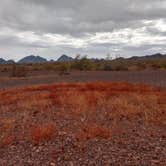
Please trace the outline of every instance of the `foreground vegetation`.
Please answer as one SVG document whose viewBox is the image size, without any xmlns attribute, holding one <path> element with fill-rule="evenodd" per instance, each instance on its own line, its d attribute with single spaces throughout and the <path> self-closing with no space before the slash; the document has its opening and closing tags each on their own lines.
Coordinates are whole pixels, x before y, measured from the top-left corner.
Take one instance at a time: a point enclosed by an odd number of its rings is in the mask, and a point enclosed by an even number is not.
<svg viewBox="0 0 166 166">
<path fill-rule="evenodd" d="M 138 118 L 146 123 L 151 123 L 155 124 L 166 125 L 166 102 L 166 92 L 154 88 L 141 85 L 134 85 L 126 83 L 81 83 L 77 84 L 58 84 L 50 86 L 41 86 L 9 90 L 0 92 L 0 112 L 1 116 L 0 121 L 1 126 L 0 131 L 0 144 L 3 145 L 11 144 L 22 139 L 27 141 L 31 141 L 37 143 L 46 139 L 50 139 L 52 137 L 56 137 L 57 134 L 63 132 L 72 133 L 80 140 L 93 139 L 94 137 L 109 138 L 114 134 L 112 130 L 117 127 L 120 120 L 125 119 L 131 119 Z M 72 123 L 61 126 L 64 119 Z"/>
<path fill-rule="evenodd" d="M 149 165 L 156 163 L 163 165 L 166 163 L 165 156 L 166 147 L 164 143 L 166 136 L 164 132 L 166 128 L 166 92 L 164 89 L 154 88 L 149 86 L 125 83 L 111 83 L 98 82 L 94 83 L 64 83 L 52 85 L 33 86 L 19 89 L 3 90 L 0 91 L 0 149 L 1 165 L 24 165 L 28 164 L 41 165 L 76 165 L 92 165 L 89 163 L 98 164 L 121 164 L 126 160 L 126 165 L 134 165 L 145 164 Z M 154 152 L 154 147 L 161 153 Z"/>
</svg>

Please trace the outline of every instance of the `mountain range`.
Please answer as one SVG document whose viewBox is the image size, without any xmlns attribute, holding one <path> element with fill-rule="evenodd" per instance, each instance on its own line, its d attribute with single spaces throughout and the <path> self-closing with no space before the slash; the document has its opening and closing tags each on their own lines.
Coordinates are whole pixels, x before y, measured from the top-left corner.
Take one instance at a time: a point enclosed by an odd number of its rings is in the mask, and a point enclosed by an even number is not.
<svg viewBox="0 0 166 166">
<path fill-rule="evenodd" d="M 69 61 L 67 62 L 72 61 L 75 60 L 73 58 L 66 55 L 61 55 L 63 56 L 59 57 L 57 61 L 62 62 L 66 62 Z"/>
<path fill-rule="evenodd" d="M 131 60 L 143 60 L 154 59 L 152 60 L 159 59 L 166 58 L 166 54 L 156 53 L 157 54 L 143 56 L 142 57 L 134 56 L 130 58 L 127 59 Z"/>
<path fill-rule="evenodd" d="M 11 64 L 15 62 L 12 60 L 5 60 L 1 58 L 0 59 L 0 64 Z"/>
<path fill-rule="evenodd" d="M 30 55 L 30 56 L 25 57 L 18 61 L 18 63 L 42 63 L 47 62 L 47 59 L 44 58 L 39 56 Z"/>
<path fill-rule="evenodd" d="M 48 61 L 48 60 L 40 56 L 39 56 L 29 55 L 31 56 L 27 56 L 21 59 L 17 62 L 16 63 L 41 63 L 50 62 L 54 62 L 54 60 L 52 60 Z M 153 59 L 151 60 L 160 59 L 166 59 L 166 54 L 162 54 L 158 53 L 157 54 L 142 56 L 138 57 L 140 56 L 134 56 L 126 59 L 131 60 L 149 60 Z M 74 60 L 75 59 L 71 57 L 66 55 L 63 55 L 57 59 L 57 62 L 69 62 Z M 7 60 L 0 58 L 0 64 L 10 64 L 15 63 L 13 60 Z M 94 59 L 93 57 L 92 59 L 89 60 L 95 61 L 94 60 Z M 95 59 L 95 60 L 99 60 L 100 59 Z M 122 58 L 120 59 L 124 59 L 126 58 Z"/>
<path fill-rule="evenodd" d="M 21 63 L 19 64 L 24 63 L 43 63 L 50 62 L 54 62 L 54 60 L 52 60 L 48 61 L 48 60 L 40 56 L 29 55 L 31 56 L 27 56 L 23 58 L 16 62 L 17 63 Z M 57 59 L 57 62 L 67 62 L 72 61 L 75 59 L 71 57 L 66 55 L 63 55 Z M 7 60 L 0 58 L 0 64 L 9 64 L 16 63 L 12 60 Z"/>
</svg>

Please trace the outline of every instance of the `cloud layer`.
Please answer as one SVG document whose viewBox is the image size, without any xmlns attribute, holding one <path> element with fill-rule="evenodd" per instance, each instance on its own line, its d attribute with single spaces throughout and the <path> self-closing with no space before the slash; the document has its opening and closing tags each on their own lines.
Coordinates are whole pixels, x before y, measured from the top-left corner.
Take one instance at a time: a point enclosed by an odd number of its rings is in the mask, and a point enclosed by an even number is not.
<svg viewBox="0 0 166 166">
<path fill-rule="evenodd" d="M 110 0 L 83 0 L 69 0 L 71 1 L 61 0 L 1 0 L 0 13 L 0 57 L 7 58 L 17 59 L 30 54 L 36 54 L 44 56 L 49 59 L 53 58 L 56 59 L 60 54 L 65 53 L 74 56 L 78 53 L 87 54 L 91 57 L 93 56 L 98 57 L 104 57 L 109 52 L 114 56 L 119 53 L 122 56 L 131 56 L 148 54 L 156 52 L 165 52 L 166 34 L 166 0 Z"/>
</svg>

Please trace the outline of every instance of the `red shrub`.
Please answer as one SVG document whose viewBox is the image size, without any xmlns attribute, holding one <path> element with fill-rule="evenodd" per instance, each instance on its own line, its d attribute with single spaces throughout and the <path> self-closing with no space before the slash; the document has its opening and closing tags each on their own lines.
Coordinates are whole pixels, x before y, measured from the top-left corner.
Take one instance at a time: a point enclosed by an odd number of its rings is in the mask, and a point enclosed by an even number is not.
<svg viewBox="0 0 166 166">
<path fill-rule="evenodd" d="M 76 134 L 76 136 L 77 140 L 81 141 L 83 140 L 87 140 L 95 138 L 105 139 L 109 139 L 111 136 L 111 131 L 107 128 L 100 126 L 96 124 L 89 124 L 85 126 L 84 126 L 79 133 Z"/>
<path fill-rule="evenodd" d="M 41 141 L 48 140 L 52 138 L 55 134 L 56 133 L 56 129 L 54 124 L 41 124 L 43 125 L 38 125 L 34 126 L 31 130 L 31 138 L 34 143 L 39 143 Z"/>
<path fill-rule="evenodd" d="M 1 147 L 2 146 L 6 146 L 11 145 L 14 141 L 15 137 L 14 139 L 14 136 L 10 135 L 5 135 L 7 136 L 4 136 L 0 142 Z"/>
</svg>

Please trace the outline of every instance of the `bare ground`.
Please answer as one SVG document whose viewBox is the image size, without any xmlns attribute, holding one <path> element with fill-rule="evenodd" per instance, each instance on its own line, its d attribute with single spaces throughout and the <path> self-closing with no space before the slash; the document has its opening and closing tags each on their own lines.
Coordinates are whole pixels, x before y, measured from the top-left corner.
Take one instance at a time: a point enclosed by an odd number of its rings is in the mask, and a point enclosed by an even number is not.
<svg viewBox="0 0 166 166">
<path fill-rule="evenodd" d="M 113 137 L 109 140 L 94 139 L 86 142 L 84 144 L 80 144 L 71 136 L 64 135 L 56 137 L 56 139 L 40 144 L 36 146 L 33 144 L 23 142 L 14 144 L 8 148 L 0 149 L 0 165 L 5 166 L 62 166 L 100 166 L 104 165 L 109 166 L 116 166 L 120 165 L 125 166 L 135 166 L 139 165 L 144 166 L 164 166 L 166 163 L 166 146 L 165 142 L 166 140 L 166 136 L 162 133 L 158 134 L 158 132 L 154 131 L 154 127 L 145 127 L 143 124 L 138 126 L 130 126 L 132 127 L 130 132 L 126 130 L 123 134 Z M 152 130 L 155 134 L 152 135 L 148 132 Z M 156 130 L 161 128 L 157 127 Z"/>
<path fill-rule="evenodd" d="M 120 71 L 121 72 L 113 71 L 115 72 L 107 71 L 76 71 L 72 72 L 68 75 L 61 75 L 61 77 L 58 73 L 51 71 L 37 71 L 29 73 L 27 77 L 23 78 L 12 78 L 8 76 L 10 74 L 6 73 L 0 73 L 0 88 L 6 88 L 31 85 L 45 84 L 61 82 L 83 82 L 104 81 L 119 81 L 135 83 L 140 83 L 152 85 L 160 87 L 166 87 L 166 71 L 164 70 L 158 70 L 156 71 L 152 70 L 149 70 L 145 71 L 130 71 L 126 72 Z"/>
</svg>

